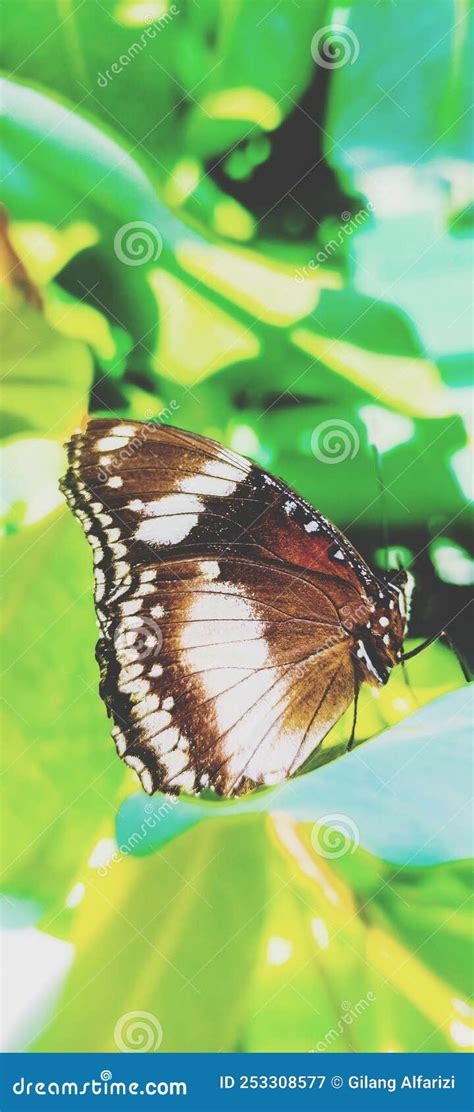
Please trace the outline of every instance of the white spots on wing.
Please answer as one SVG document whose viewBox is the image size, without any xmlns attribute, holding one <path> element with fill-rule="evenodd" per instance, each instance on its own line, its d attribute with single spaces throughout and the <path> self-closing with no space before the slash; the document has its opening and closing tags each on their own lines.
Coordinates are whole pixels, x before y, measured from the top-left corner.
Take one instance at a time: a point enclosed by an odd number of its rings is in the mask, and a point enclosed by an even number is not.
<svg viewBox="0 0 474 1112">
<path fill-rule="evenodd" d="M 287 515 L 291 515 L 297 508 L 297 503 L 291 499 L 287 499 L 282 507 Z"/>
<path fill-rule="evenodd" d="M 410 618 L 412 597 L 415 582 L 413 576 L 410 572 L 406 571 L 407 580 L 403 588 L 397 588 L 399 597 L 399 607 L 400 613 L 405 622 L 405 627 L 407 626 Z"/>
<path fill-rule="evenodd" d="M 116 436 L 108 435 L 99 439 L 94 447 L 98 451 L 113 451 L 123 447 L 127 444 L 129 437 L 127 436 Z"/>
<path fill-rule="evenodd" d="M 193 598 L 180 632 L 180 648 L 186 650 L 192 650 L 200 648 L 203 653 L 203 668 L 215 666 L 207 662 L 212 657 L 216 657 L 215 665 L 232 663 L 237 667 L 259 667 L 266 663 L 268 655 L 268 648 L 264 632 L 264 623 L 259 620 L 254 604 L 240 595 L 224 594 L 220 595 L 218 608 L 216 608 L 215 597 L 211 594 L 203 593 Z"/>
<path fill-rule="evenodd" d="M 119 679 L 118 686 L 121 693 L 130 695 L 134 701 L 140 700 L 147 695 L 150 689 L 150 685 L 147 679 L 136 678 L 136 679 L 125 682 Z"/>
<path fill-rule="evenodd" d="M 112 457 L 106 455 L 101 457 L 100 456 L 99 463 L 102 467 L 106 468 L 110 466 L 112 462 Z"/>
<path fill-rule="evenodd" d="M 111 488 L 116 489 L 122 487 L 123 483 L 123 479 L 119 476 L 113 476 L 107 481 L 106 485 Z"/>
<path fill-rule="evenodd" d="M 126 682 L 126 681 L 135 679 L 143 673 L 143 665 L 137 662 L 129 665 L 122 668 L 120 672 L 120 681 Z"/>
<path fill-rule="evenodd" d="M 345 559 L 344 554 L 341 549 L 338 549 L 337 551 L 333 553 L 333 558 L 338 560 L 342 560 L 343 561 Z"/>
<path fill-rule="evenodd" d="M 220 458 L 213 458 L 205 461 L 201 471 L 193 475 L 183 477 L 179 482 L 179 490 L 185 494 L 225 497 L 234 493 L 238 484 L 243 478 L 242 473 L 247 474 L 251 466 L 247 461 L 242 461 L 242 466 L 238 468 L 229 464 Z"/>
<path fill-rule="evenodd" d="M 119 605 L 119 609 L 122 615 L 133 615 L 137 613 L 142 607 L 142 603 L 140 599 L 131 599 Z"/>
<path fill-rule="evenodd" d="M 246 712 L 245 725 L 245 734 L 248 738 L 249 750 L 248 756 L 255 745 L 255 739 L 259 736 L 252 727 L 256 725 L 263 712 L 256 706 L 278 677 L 277 669 L 264 669 L 260 671 L 251 672 L 245 679 L 238 683 L 233 672 L 228 673 L 228 682 L 227 686 L 230 690 L 224 690 L 221 695 L 216 695 L 214 703 L 214 713 L 217 721 L 219 734 L 229 731 L 228 737 L 224 740 L 224 749 L 229 755 L 234 750 L 236 738 L 231 730 Z M 203 686 L 205 689 L 207 676 L 203 676 Z M 231 743 L 227 746 L 228 738 L 232 737 Z"/>
<path fill-rule="evenodd" d="M 106 536 L 108 543 L 113 544 L 119 540 L 121 533 L 119 528 L 115 528 L 106 530 Z"/>
<path fill-rule="evenodd" d="M 125 763 L 135 771 L 139 773 L 142 772 L 145 767 L 143 761 L 137 756 L 129 754 L 125 754 L 124 759 Z"/>
<path fill-rule="evenodd" d="M 144 502 L 138 498 L 131 501 L 127 504 L 125 508 L 133 512 L 139 513 L 144 510 L 145 506 Z"/>
<path fill-rule="evenodd" d="M 200 593 L 193 598 L 180 631 L 180 646 L 184 654 L 184 663 L 193 671 L 204 672 L 210 668 L 232 667 L 238 669 L 260 668 L 268 662 L 268 645 L 264 633 L 265 627 L 253 602 L 229 592 L 220 594 L 218 609 L 213 593 Z"/>
<path fill-rule="evenodd" d="M 220 570 L 218 562 L 214 560 L 209 560 L 207 561 L 201 561 L 199 565 L 199 570 L 204 579 L 211 581 L 217 579 L 220 573 Z"/>
<path fill-rule="evenodd" d="M 160 705 L 160 700 L 157 694 L 149 695 L 134 709 L 135 717 L 140 719 L 144 718 L 152 712 L 157 711 Z M 165 711 L 161 711 L 154 716 L 154 730 L 158 730 L 163 728 L 170 724 L 171 720 L 171 715 Z"/>
<path fill-rule="evenodd" d="M 363 661 L 369 671 L 373 674 L 376 679 L 380 682 L 380 677 L 362 641 L 360 639 L 357 643 L 358 646 L 357 651 L 357 657 Z"/>
<path fill-rule="evenodd" d="M 95 570 L 95 597 L 96 601 L 100 602 L 104 596 L 105 586 L 105 575 L 103 571 L 99 566 Z"/>
<path fill-rule="evenodd" d="M 161 762 L 169 778 L 172 778 L 185 769 L 187 763 L 187 759 L 184 753 L 179 750 L 175 749 L 163 756 L 162 762 Z"/>
<path fill-rule="evenodd" d="M 128 438 L 134 436 L 136 431 L 135 427 L 131 425 L 122 424 L 118 424 L 118 425 L 110 429 L 110 435 L 119 437 L 123 438 L 124 437 Z"/>
<path fill-rule="evenodd" d="M 163 701 L 162 705 L 164 710 L 168 711 L 172 709 L 174 705 L 174 701 L 173 697 L 169 696 L 167 696 Z"/>
<path fill-rule="evenodd" d="M 390 643 L 390 637 L 388 633 L 386 633 L 383 637 L 383 643 L 388 646 Z"/>
<path fill-rule="evenodd" d="M 256 616 L 254 605 L 251 601 L 244 598 L 239 594 L 225 594 L 219 599 L 218 612 L 216 617 L 216 603 L 212 594 L 204 593 L 197 595 L 190 605 L 188 618 L 193 621 L 213 619 L 219 622 L 223 620 L 249 620 L 256 621 Z M 225 636 L 231 636 L 228 630 Z M 262 628 L 262 623 L 258 622 L 259 627 Z"/>
<path fill-rule="evenodd" d="M 176 494 L 167 496 L 153 502 L 146 503 L 144 512 L 148 515 L 154 515 L 140 522 L 136 535 L 137 539 L 152 543 L 168 545 L 176 544 L 185 539 L 198 522 L 199 512 L 203 510 L 204 506 L 200 499 L 193 495 Z"/>
<path fill-rule="evenodd" d="M 137 589 L 137 595 L 140 597 L 145 596 L 149 594 L 153 594 L 155 592 L 155 588 L 153 584 L 149 583 L 141 583 Z"/>
<path fill-rule="evenodd" d="M 149 671 L 149 676 L 155 678 L 159 678 L 163 673 L 163 668 L 161 664 L 154 664 Z"/>
<path fill-rule="evenodd" d="M 192 792 L 195 787 L 195 774 L 193 770 L 189 769 L 180 774 L 178 777 L 174 777 L 173 784 L 187 791 Z"/>
<path fill-rule="evenodd" d="M 209 785 L 210 779 L 208 774 L 207 773 L 203 773 L 200 777 L 199 783 L 199 787 L 202 789 L 208 787 Z"/>
<path fill-rule="evenodd" d="M 123 756 L 126 750 L 127 746 L 126 738 L 121 730 L 118 726 L 114 726 L 111 732 L 114 739 L 115 744 L 118 755 L 121 757 Z"/>
<path fill-rule="evenodd" d="M 216 667 L 209 671 L 200 675 L 200 684 L 206 698 L 214 698 L 235 684 L 249 676 L 252 675 L 252 670 L 243 668 L 239 669 L 235 668 Z"/>
<path fill-rule="evenodd" d="M 310 520 L 305 526 L 304 525 L 305 531 L 309 533 L 318 531 L 319 527 L 318 523 L 314 520 Z"/>
<path fill-rule="evenodd" d="M 386 616 L 382 616 L 379 620 L 379 624 L 383 627 L 386 627 L 390 625 L 389 620 Z"/>
<path fill-rule="evenodd" d="M 147 735 L 149 739 L 147 743 L 157 755 L 163 754 L 169 752 L 176 747 L 179 742 L 179 730 L 176 726 L 161 730 L 157 727 L 154 720 L 160 718 L 159 714 L 154 714 L 147 719 L 145 725 Z"/>
<path fill-rule="evenodd" d="M 144 768 L 140 775 L 141 782 L 144 789 L 149 795 L 153 794 L 153 780 L 152 776 L 150 772 L 147 768 Z"/>
<path fill-rule="evenodd" d="M 161 744 L 165 745 L 167 749 L 175 746 L 178 738 L 178 732 L 175 727 L 167 728 L 171 720 L 171 715 L 161 711 L 158 711 L 153 714 L 149 714 L 140 725 L 144 732 L 151 741 L 155 748 L 161 748 Z M 172 739 L 171 734 L 177 735 Z"/>
<path fill-rule="evenodd" d="M 116 562 L 115 567 L 115 577 L 116 581 L 125 577 L 129 576 L 130 569 L 130 565 L 126 562 Z"/>
<path fill-rule="evenodd" d="M 229 480 L 235 482 L 241 481 L 242 477 L 241 472 L 248 474 L 251 469 L 252 465 L 247 459 L 240 459 L 237 467 L 219 458 L 213 458 L 206 461 L 203 470 L 206 474 Z"/>
<path fill-rule="evenodd" d="M 113 518 L 108 514 L 97 513 L 97 519 L 100 525 L 104 528 L 109 525 L 113 523 Z M 94 509 L 93 505 L 90 509 Z"/>
<path fill-rule="evenodd" d="M 183 478 L 179 483 L 179 490 L 184 493 L 197 495 L 214 496 L 227 496 L 235 492 L 237 483 L 224 480 L 220 478 L 198 473 L 198 474 Z"/>
<path fill-rule="evenodd" d="M 151 610 L 151 615 L 156 618 L 161 618 L 164 614 L 164 609 L 161 604 L 157 603 Z"/>
<path fill-rule="evenodd" d="M 176 785 L 187 788 L 191 791 L 194 785 L 195 777 L 193 770 L 187 770 L 188 759 L 186 754 L 178 749 L 174 749 L 162 757 L 160 761 L 170 784 L 176 780 Z"/>
<path fill-rule="evenodd" d="M 181 734 L 178 743 L 178 748 L 184 752 L 189 752 L 189 741 L 187 737 L 183 734 Z"/>
<path fill-rule="evenodd" d="M 156 571 L 152 568 L 148 568 L 140 573 L 140 583 L 154 582 L 156 578 Z"/>
<path fill-rule="evenodd" d="M 285 724 L 285 713 L 290 695 L 290 680 L 275 669 L 265 672 L 266 688 L 258 697 L 257 676 L 241 685 L 240 713 L 233 728 L 229 729 L 220 744 L 223 752 L 226 756 L 225 771 L 229 779 L 238 783 L 242 775 L 257 783 L 277 783 L 286 777 L 298 752 L 298 765 L 313 751 L 317 742 L 313 730 L 309 730 L 302 745 L 302 734 L 291 723 Z M 252 701 L 248 698 L 252 691 Z M 251 701 L 250 707 L 243 713 Z"/>
</svg>

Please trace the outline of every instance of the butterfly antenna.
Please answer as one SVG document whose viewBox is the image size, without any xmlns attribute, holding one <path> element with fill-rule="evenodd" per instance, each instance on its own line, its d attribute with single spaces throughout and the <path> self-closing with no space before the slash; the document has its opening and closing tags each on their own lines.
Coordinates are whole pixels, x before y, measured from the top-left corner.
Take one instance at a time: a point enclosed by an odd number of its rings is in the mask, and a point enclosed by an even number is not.
<svg viewBox="0 0 474 1112">
<path fill-rule="evenodd" d="M 443 630 L 440 636 L 455 655 L 461 669 L 464 678 L 467 683 L 470 683 L 472 678 L 468 668 L 459 650 L 446 630 Z"/>
<path fill-rule="evenodd" d="M 408 690 L 412 701 L 416 705 L 414 706 L 419 706 L 419 702 L 417 698 L 411 682 L 409 677 L 408 670 L 406 666 L 405 660 L 403 657 L 401 660 L 401 664 L 404 683 Z"/>
<path fill-rule="evenodd" d="M 433 635 L 414 649 L 402 655 L 400 659 L 402 664 L 411 659 L 417 656 L 435 642 L 442 639 L 454 653 L 460 666 L 464 679 L 469 683 L 471 679 L 470 675 L 460 654 L 446 630 L 443 629 L 441 632 Z"/>
<path fill-rule="evenodd" d="M 381 509 L 382 531 L 382 542 L 385 554 L 386 565 L 385 570 L 389 571 L 389 538 L 387 512 L 386 492 L 381 457 L 378 447 L 374 444 L 372 447 L 378 484 Z"/>
</svg>

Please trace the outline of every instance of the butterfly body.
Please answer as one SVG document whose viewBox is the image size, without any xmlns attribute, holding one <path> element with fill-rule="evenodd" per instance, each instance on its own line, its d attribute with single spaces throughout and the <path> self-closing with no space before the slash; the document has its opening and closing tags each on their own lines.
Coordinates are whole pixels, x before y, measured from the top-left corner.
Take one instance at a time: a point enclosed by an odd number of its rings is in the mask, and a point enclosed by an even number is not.
<svg viewBox="0 0 474 1112">
<path fill-rule="evenodd" d="M 68 445 L 69 467 L 62 486 L 72 509 L 82 523 L 94 551 L 96 608 L 100 633 L 97 652 L 101 673 L 101 694 L 115 723 L 113 733 L 118 753 L 138 773 L 146 791 L 198 792 L 210 786 L 227 796 L 287 778 L 305 762 L 357 695 L 361 683 L 384 684 L 400 656 L 406 624 L 403 575 L 396 584 L 378 580 L 341 532 L 287 486 L 242 457 L 205 438 L 164 426 L 114 420 L 93 420 Z"/>
</svg>

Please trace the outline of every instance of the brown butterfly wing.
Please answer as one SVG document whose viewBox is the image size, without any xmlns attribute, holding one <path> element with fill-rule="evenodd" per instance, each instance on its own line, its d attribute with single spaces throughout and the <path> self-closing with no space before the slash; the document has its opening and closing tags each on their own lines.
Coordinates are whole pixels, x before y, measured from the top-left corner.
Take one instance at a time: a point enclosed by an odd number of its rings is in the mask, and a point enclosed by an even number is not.
<svg viewBox="0 0 474 1112">
<path fill-rule="evenodd" d="M 348 614 L 365 623 L 370 613 L 369 588 L 376 589 L 373 577 L 343 536 L 277 479 L 211 441 L 174 429 L 114 421 L 91 421 L 85 433 L 74 436 L 69 447 L 70 466 L 63 487 L 75 514 L 81 519 L 94 550 L 97 610 L 101 633 L 97 652 L 101 670 L 101 693 L 116 724 L 113 730 L 119 755 L 138 772 L 146 791 L 198 791 L 210 785 L 227 795 L 284 779 L 301 767 L 353 699 L 359 681 Z"/>
</svg>

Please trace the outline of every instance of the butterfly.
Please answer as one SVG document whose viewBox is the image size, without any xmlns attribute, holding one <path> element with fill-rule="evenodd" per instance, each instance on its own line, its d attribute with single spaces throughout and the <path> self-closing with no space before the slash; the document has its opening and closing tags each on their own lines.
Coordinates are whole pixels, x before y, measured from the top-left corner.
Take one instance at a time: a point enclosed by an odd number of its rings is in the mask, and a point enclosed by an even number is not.
<svg viewBox="0 0 474 1112">
<path fill-rule="evenodd" d="M 400 661 L 408 617 L 409 589 L 407 573 L 400 571 L 390 580 L 377 578 L 343 534 L 287 485 L 244 457 L 196 434 L 160 424 L 95 418 L 67 444 L 69 466 L 61 488 L 93 547 L 96 611 L 100 635 L 96 652 L 100 668 L 100 692 L 115 726 L 112 731 L 118 754 L 138 775 L 146 792 L 199 793 L 209 787 L 228 797 L 289 778 L 319 751 L 321 764 L 332 756 L 323 743 L 331 728 L 358 697 L 361 684 L 385 685 L 392 668 Z"/>
</svg>

